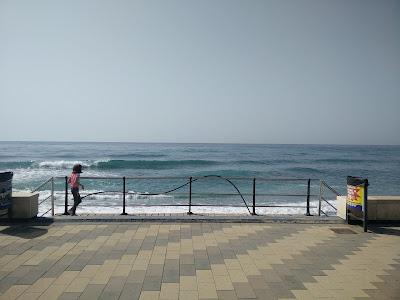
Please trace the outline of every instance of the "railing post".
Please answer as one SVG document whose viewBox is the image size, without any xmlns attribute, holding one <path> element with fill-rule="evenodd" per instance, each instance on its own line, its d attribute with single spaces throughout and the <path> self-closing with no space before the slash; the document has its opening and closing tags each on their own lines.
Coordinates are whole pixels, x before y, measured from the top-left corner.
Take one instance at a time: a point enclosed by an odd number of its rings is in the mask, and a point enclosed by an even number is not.
<svg viewBox="0 0 400 300">
<path fill-rule="evenodd" d="M 68 210 L 68 178 L 69 177 L 65 176 L 65 209 L 63 215 L 69 215 Z"/>
<path fill-rule="evenodd" d="M 320 185 L 319 200 L 318 212 L 318 216 L 321 216 L 321 203 L 323 192 L 323 182 L 324 181 L 320 180 Z"/>
<path fill-rule="evenodd" d="M 190 177 L 189 182 L 189 206 L 188 204 L 189 208 L 189 211 L 187 213 L 188 215 L 192 215 L 193 214 L 191 210 L 192 201 L 191 197 L 192 199 L 192 177 Z"/>
<path fill-rule="evenodd" d="M 307 205 L 306 216 L 311 216 L 310 211 L 310 181 L 312 180 L 308 179 L 307 190 Z"/>
<path fill-rule="evenodd" d="M 363 209 L 363 228 L 364 232 L 367 232 L 368 228 L 368 187 L 369 183 L 367 178 L 364 184 L 364 188 Z"/>
<path fill-rule="evenodd" d="M 257 215 L 255 210 L 256 204 L 256 178 L 253 178 L 253 200 L 252 211 L 252 215 Z"/>
<path fill-rule="evenodd" d="M 123 180 L 123 213 L 122 211 L 121 215 L 127 215 L 126 210 L 125 212 L 126 206 L 126 178 L 124 175 Z"/>
<path fill-rule="evenodd" d="M 51 180 L 51 215 L 54 216 L 54 177 L 52 177 Z"/>
</svg>

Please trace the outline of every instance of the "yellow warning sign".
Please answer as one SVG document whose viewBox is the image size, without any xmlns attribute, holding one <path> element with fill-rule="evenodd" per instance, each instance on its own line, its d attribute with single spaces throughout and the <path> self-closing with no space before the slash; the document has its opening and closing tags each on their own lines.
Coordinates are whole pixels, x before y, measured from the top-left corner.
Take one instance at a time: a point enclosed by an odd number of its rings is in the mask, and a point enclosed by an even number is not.
<svg viewBox="0 0 400 300">
<path fill-rule="evenodd" d="M 355 210 L 362 211 L 363 207 L 364 191 L 364 186 L 357 186 L 347 185 L 347 206 L 352 209 Z"/>
</svg>

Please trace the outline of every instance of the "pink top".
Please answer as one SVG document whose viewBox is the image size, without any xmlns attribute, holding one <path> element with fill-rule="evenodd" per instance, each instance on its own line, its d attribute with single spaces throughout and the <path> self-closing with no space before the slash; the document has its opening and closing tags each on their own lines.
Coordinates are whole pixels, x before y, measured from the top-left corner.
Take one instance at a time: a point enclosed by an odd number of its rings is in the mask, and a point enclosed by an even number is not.
<svg viewBox="0 0 400 300">
<path fill-rule="evenodd" d="M 79 186 L 79 173 L 71 173 L 70 178 L 69 176 L 68 182 L 71 188 L 78 188 Z"/>
</svg>

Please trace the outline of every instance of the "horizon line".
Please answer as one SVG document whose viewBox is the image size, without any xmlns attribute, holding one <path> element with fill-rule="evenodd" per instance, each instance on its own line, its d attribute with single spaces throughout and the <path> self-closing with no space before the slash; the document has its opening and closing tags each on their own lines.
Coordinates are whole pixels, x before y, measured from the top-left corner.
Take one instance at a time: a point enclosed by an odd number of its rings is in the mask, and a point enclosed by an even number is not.
<svg viewBox="0 0 400 300">
<path fill-rule="evenodd" d="M 96 143 L 100 144 L 104 143 L 127 144 L 188 144 L 194 144 L 227 145 L 323 145 L 330 146 L 328 145 L 343 146 L 400 146 L 400 144 L 360 144 L 342 143 L 338 144 L 332 143 L 266 143 L 244 142 L 145 142 L 139 141 L 141 142 L 135 141 L 137 142 L 131 141 L 60 141 L 54 140 L 56 141 L 46 140 L 0 140 L 0 143 L 21 143 L 25 142 L 38 143 L 91 143 L 95 144 Z"/>
</svg>

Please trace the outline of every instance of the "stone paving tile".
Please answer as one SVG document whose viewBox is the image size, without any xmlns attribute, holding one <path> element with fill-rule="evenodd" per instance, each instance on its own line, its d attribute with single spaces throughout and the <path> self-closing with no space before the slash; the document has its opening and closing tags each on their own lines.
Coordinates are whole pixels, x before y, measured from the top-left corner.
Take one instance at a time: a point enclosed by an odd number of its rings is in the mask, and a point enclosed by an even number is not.
<svg viewBox="0 0 400 300">
<path fill-rule="evenodd" d="M 238 299 L 234 291 L 232 290 L 228 290 L 230 291 L 217 291 L 217 293 L 218 299 L 225 300 L 234 300 Z"/>
<path fill-rule="evenodd" d="M 81 295 L 79 299 L 90 300 L 99 298 L 105 286 L 104 284 L 89 284 Z"/>
<path fill-rule="evenodd" d="M 283 298 L 278 298 L 273 292 L 271 289 L 253 289 L 254 292 L 257 298 L 257 299 L 274 300 L 281 299 Z M 307 299 L 311 299 L 309 298 L 304 298 Z M 294 298 L 290 298 L 288 299 L 292 299 Z"/>
<path fill-rule="evenodd" d="M 179 284 L 177 283 L 163 283 L 161 287 L 159 298 L 163 300 L 174 300 L 174 299 L 178 300 L 179 298 Z"/>
<path fill-rule="evenodd" d="M 251 299 L 255 299 L 257 298 L 255 293 L 250 284 L 245 282 L 234 282 L 233 284 L 235 292 L 238 298 Z"/>
<path fill-rule="evenodd" d="M 180 275 L 185 276 L 194 276 L 196 273 L 196 269 L 194 264 L 181 264 L 180 267 Z"/>
<path fill-rule="evenodd" d="M 144 270 L 132 270 L 129 274 L 127 278 L 127 282 L 130 283 L 140 283 L 142 284 L 144 280 L 146 273 L 146 271 Z"/>
<path fill-rule="evenodd" d="M 179 296 L 179 300 L 195 300 L 199 299 L 198 296 L 198 292 L 196 291 L 182 291 L 181 289 Z"/>
<path fill-rule="evenodd" d="M 253 290 L 259 290 L 268 289 L 269 287 L 265 280 L 263 276 L 257 276 L 251 275 L 253 276 L 248 276 L 247 278 Z"/>
<path fill-rule="evenodd" d="M 161 276 L 163 275 L 164 267 L 166 265 L 160 264 L 149 264 L 147 269 L 146 276 L 152 277 L 157 276 Z M 175 269 L 178 270 L 178 269 L 179 268 Z"/>
<path fill-rule="evenodd" d="M 167 283 L 179 283 L 179 275 L 180 277 L 179 268 L 180 270 L 179 260 L 175 259 L 166 259 L 165 262 L 163 270 L 162 278 L 162 282 Z"/>
<path fill-rule="evenodd" d="M 285 283 L 286 282 L 277 282 L 275 283 L 271 282 L 273 283 L 268 283 L 268 286 L 269 288 L 277 298 L 294 298 L 294 296 L 290 289 Z"/>
<path fill-rule="evenodd" d="M 181 276 L 179 282 L 181 291 L 197 291 L 198 289 L 196 276 Z"/>
<path fill-rule="evenodd" d="M 125 283 L 125 284 L 121 292 L 120 297 L 119 299 L 123 300 L 127 299 L 126 300 L 130 299 L 135 300 L 139 299 L 141 291 L 142 284 L 140 283 Z"/>
<path fill-rule="evenodd" d="M 388 295 L 380 290 L 376 289 L 365 289 L 364 292 L 369 296 L 365 297 L 355 297 L 355 299 L 366 299 L 387 300 L 385 299 L 390 300 L 396 299 L 396 297 L 392 297 Z M 399 294 L 397 294 L 397 298 L 399 299 L 400 298 Z"/>
<path fill-rule="evenodd" d="M 352 227 L 358 234 L 347 235 L 334 233 L 329 227 L 347 227 L 347 225 L 257 224 L 235 223 L 185 223 L 83 224 L 46 225 L 46 227 L 17 225 L 0 229 L 0 299 L 86 299 L 310 299 L 400 299 L 400 244 L 397 227 L 390 229 L 391 234 L 377 233 L 362 233 L 358 227 Z"/>
<path fill-rule="evenodd" d="M 180 264 L 183 264 L 194 265 L 194 255 L 188 254 L 181 254 L 180 257 Z"/>
<path fill-rule="evenodd" d="M 139 300 L 158 300 L 160 292 L 158 291 L 142 291 L 140 295 L 140 296 Z"/>
<path fill-rule="evenodd" d="M 29 288 L 29 285 L 14 285 L 5 292 L 0 298 L 5 299 L 15 299 L 22 295 L 27 288 Z"/>
<path fill-rule="evenodd" d="M 142 291 L 160 291 L 161 287 L 162 277 L 160 276 L 154 276 L 148 277 L 146 276 L 143 283 L 142 287 Z"/>
<path fill-rule="evenodd" d="M 17 298 L 19 300 L 35 300 L 40 298 L 41 294 L 39 293 L 24 293 Z"/>
<path fill-rule="evenodd" d="M 28 273 L 32 271 L 33 267 L 34 266 L 24 266 L 24 265 L 16 268 L 16 269 L 7 275 L 10 277 L 23 277 L 28 274 Z"/>
<path fill-rule="evenodd" d="M 103 290 L 99 298 L 100 299 L 119 299 L 120 295 L 121 294 L 124 287 L 126 281 L 126 277 L 111 277 L 106 286 Z"/>
<path fill-rule="evenodd" d="M 6 277 L 1 280 L 0 281 L 0 295 L 4 293 L 10 288 L 14 285 L 16 285 L 18 280 L 18 277 Z"/>
</svg>

